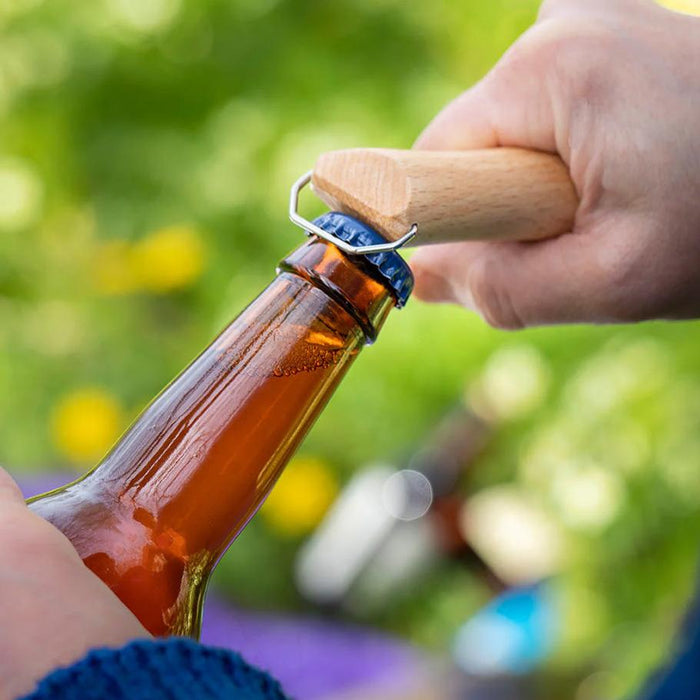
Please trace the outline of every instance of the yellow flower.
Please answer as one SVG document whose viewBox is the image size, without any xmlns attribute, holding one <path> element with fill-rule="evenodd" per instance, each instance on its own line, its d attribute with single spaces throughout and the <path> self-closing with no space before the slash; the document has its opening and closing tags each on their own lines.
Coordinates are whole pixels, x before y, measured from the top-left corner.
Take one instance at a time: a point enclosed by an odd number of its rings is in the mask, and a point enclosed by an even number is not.
<svg viewBox="0 0 700 700">
<path fill-rule="evenodd" d="M 102 456 L 117 439 L 124 423 L 122 409 L 114 398 L 99 388 L 85 387 L 69 393 L 61 398 L 54 408 L 51 418 L 51 432 L 55 446 L 69 459 L 76 462 L 87 462 L 96 460 Z"/>
<path fill-rule="evenodd" d="M 261 513 L 270 527 L 280 534 L 293 537 L 308 533 L 319 523 L 338 492 L 338 484 L 327 464 L 318 458 L 308 457 L 300 457 L 291 461 L 284 472 L 262 508 Z"/>
<path fill-rule="evenodd" d="M 659 0 L 660 4 L 672 10 L 689 14 L 700 15 L 700 0 Z"/>
<path fill-rule="evenodd" d="M 140 241 L 134 244 L 131 251 L 131 266 L 134 277 L 141 289 L 161 293 L 183 288 L 193 283 L 203 272 L 205 260 L 205 247 L 200 234 L 194 227 L 187 225 L 173 225 L 156 230 Z"/>
<path fill-rule="evenodd" d="M 98 248 L 94 259 L 92 273 L 95 287 L 100 293 L 113 295 L 126 294 L 135 291 L 137 282 L 131 261 L 131 249 L 129 243 L 123 240 L 105 241 Z"/>
</svg>

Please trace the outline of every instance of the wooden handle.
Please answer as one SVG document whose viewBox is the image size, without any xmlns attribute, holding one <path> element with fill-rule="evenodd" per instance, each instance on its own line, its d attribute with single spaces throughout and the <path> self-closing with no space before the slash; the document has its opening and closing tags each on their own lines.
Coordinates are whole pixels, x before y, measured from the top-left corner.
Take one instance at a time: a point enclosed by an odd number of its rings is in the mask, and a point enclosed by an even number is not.
<svg viewBox="0 0 700 700">
<path fill-rule="evenodd" d="M 419 232 L 409 245 L 418 245 L 475 239 L 486 240 L 532 240 L 555 236 L 572 230 L 578 199 L 567 169 L 559 157 L 541 152 L 506 147 L 467 151 L 431 151 L 376 149 L 353 149 L 327 152 L 318 157 L 311 182 L 319 197 L 332 208 L 357 217 L 375 228 L 389 240 L 397 240 L 416 222 Z"/>
</svg>

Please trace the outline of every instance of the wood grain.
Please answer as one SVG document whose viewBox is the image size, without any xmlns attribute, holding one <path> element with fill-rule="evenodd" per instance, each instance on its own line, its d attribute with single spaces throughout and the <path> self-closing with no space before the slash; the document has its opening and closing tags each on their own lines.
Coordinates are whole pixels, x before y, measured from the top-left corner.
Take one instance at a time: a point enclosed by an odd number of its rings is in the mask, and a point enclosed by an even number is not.
<svg viewBox="0 0 700 700">
<path fill-rule="evenodd" d="M 319 157 L 314 168 L 312 184 L 318 196 L 332 208 L 354 216 L 373 226 L 389 240 L 399 239 L 415 222 L 419 232 L 410 246 L 465 240 L 534 240 L 559 235 L 572 229 L 579 200 L 566 167 L 558 156 L 514 147 L 464 151 L 432 151 L 377 149 L 354 149 L 326 152 Z"/>
</svg>

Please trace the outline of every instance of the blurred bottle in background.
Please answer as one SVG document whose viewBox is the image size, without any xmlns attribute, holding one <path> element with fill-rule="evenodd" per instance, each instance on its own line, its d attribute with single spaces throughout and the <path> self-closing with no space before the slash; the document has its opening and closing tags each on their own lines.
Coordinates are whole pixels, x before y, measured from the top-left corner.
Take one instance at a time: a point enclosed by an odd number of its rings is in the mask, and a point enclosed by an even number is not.
<svg viewBox="0 0 700 700">
<path fill-rule="evenodd" d="M 318 606 L 339 608 L 358 614 L 367 614 L 383 605 L 391 598 L 410 588 L 433 567 L 446 558 L 463 560 L 494 592 L 503 590 L 503 584 L 463 537 L 460 524 L 462 501 L 460 490 L 466 477 L 486 445 L 491 431 L 491 426 L 466 407 L 460 406 L 445 418 L 423 446 L 400 469 L 387 465 L 369 466 L 356 474 L 330 509 L 322 523 L 298 553 L 295 575 L 298 589 L 304 598 Z"/>
<path fill-rule="evenodd" d="M 409 700 L 414 697 L 441 700 L 522 700 L 536 696 L 534 673 L 547 661 L 556 645 L 560 612 L 552 579 L 562 567 L 562 545 L 557 529 L 542 509 L 513 485 L 496 485 L 471 494 L 469 478 L 499 426 L 498 414 L 480 396 L 478 410 L 462 405 L 446 416 L 419 450 L 399 470 L 388 465 L 370 466 L 355 474 L 315 532 L 299 550 L 295 571 L 297 586 L 303 598 L 322 608 L 336 609 L 363 618 L 395 603 L 445 560 L 460 561 L 492 596 L 492 600 L 460 624 L 456 619 L 457 632 L 448 651 L 452 664 L 436 661 L 416 670 L 415 692 L 404 689 L 374 691 L 377 697 Z M 346 699 L 375 697 L 368 688 Z"/>
</svg>

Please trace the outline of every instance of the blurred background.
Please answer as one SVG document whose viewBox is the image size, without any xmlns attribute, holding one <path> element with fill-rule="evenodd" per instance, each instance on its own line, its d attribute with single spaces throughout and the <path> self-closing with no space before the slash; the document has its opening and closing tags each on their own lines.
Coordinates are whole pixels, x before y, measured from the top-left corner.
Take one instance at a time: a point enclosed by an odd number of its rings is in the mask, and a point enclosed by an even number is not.
<svg viewBox="0 0 700 700">
<path fill-rule="evenodd" d="M 556 328 L 513 333 L 497 332 L 466 311 L 414 302 L 390 319 L 378 344 L 364 352 L 264 507 L 226 556 L 214 577 L 214 600 L 205 613 L 205 638 L 230 645 L 279 674 L 298 698 L 389 698 L 378 682 L 413 678 L 395 697 L 440 697 L 436 676 L 462 687 L 490 677 L 493 697 L 610 699 L 634 691 L 665 655 L 694 586 L 700 531 L 700 332 L 698 324 L 645 324 L 631 328 Z M 97 462 L 149 400 L 269 281 L 279 258 L 302 241 L 300 232 L 286 221 L 288 187 L 324 150 L 358 146 L 408 147 L 439 107 L 482 76 L 536 16 L 536 0 L 333 0 L 94 0 L 5 0 L 0 3 L 0 460 L 30 491 L 66 480 Z M 359 553 L 335 592 L 313 590 L 313 571 L 359 493 L 386 492 L 391 475 L 401 469 L 418 501 L 412 513 L 353 536 Z M 459 473 L 437 486 L 425 445 L 454 445 L 461 445 Z M 387 542 L 386 529 L 398 533 L 384 569 L 369 566 Z M 434 433 L 459 404 L 460 425 Z M 667 2 L 679 11 L 700 12 L 700 2 Z M 434 511 L 442 525 L 412 528 Z M 415 680 L 416 669 L 425 669 L 424 685 Z M 426 554 L 407 561 L 406 551 Z"/>
</svg>

